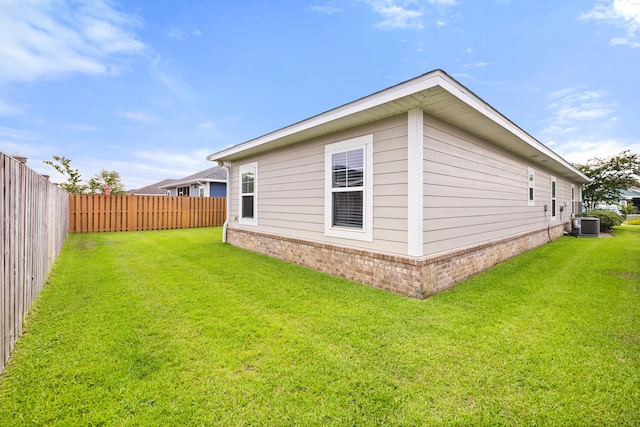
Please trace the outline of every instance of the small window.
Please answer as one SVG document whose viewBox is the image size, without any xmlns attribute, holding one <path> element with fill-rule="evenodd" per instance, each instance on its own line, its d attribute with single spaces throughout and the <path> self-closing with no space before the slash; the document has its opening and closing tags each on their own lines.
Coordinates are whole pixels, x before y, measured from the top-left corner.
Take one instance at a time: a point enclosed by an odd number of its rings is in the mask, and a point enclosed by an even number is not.
<svg viewBox="0 0 640 427">
<path fill-rule="evenodd" d="M 171 190 L 166 190 L 166 196 L 171 196 Z"/>
<path fill-rule="evenodd" d="M 239 207 L 240 217 L 239 222 L 242 224 L 253 225 L 257 225 L 257 163 L 250 163 L 240 167 L 240 201 Z"/>
<path fill-rule="evenodd" d="M 199 190 L 199 197 L 204 197 L 205 191 L 204 187 L 200 187 Z"/>
<path fill-rule="evenodd" d="M 571 214 L 574 215 L 575 215 L 575 187 L 572 183 L 571 188 Z"/>
<path fill-rule="evenodd" d="M 553 175 L 551 178 L 551 218 L 554 219 L 556 218 L 556 196 L 557 186 L 556 179 Z"/>
<path fill-rule="evenodd" d="M 189 186 L 184 186 L 186 187 L 181 187 L 177 188 L 177 195 L 180 196 L 189 196 L 190 194 L 189 190 Z"/>
<path fill-rule="evenodd" d="M 528 168 L 528 205 L 530 206 L 534 206 L 535 204 L 535 174 L 534 169 L 530 168 Z"/>
<path fill-rule="evenodd" d="M 372 181 L 373 135 L 368 135 L 336 143 L 327 145 L 325 151 L 326 182 L 325 187 L 325 235 L 360 240 L 372 241 L 372 193 L 373 185 Z"/>
</svg>

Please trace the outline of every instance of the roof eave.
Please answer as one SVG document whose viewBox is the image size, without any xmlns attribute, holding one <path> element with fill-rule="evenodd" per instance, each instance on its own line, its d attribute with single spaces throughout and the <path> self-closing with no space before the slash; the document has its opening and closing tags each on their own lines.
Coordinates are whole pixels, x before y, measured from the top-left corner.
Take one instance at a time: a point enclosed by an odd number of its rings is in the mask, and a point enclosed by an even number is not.
<svg viewBox="0 0 640 427">
<path fill-rule="evenodd" d="M 309 138 L 337 131 L 394 115 L 418 108 L 443 120 L 448 121 L 446 116 L 438 116 L 438 106 L 430 103 L 430 93 L 438 87 L 455 98 L 454 102 L 468 110 L 467 114 L 475 120 L 464 120 L 459 123 L 450 122 L 472 133 L 487 133 L 487 127 L 491 128 L 489 133 L 502 134 L 499 139 L 486 138 L 505 148 L 531 160 L 532 163 L 544 165 L 581 183 L 591 182 L 588 178 L 557 154 L 527 133 L 475 94 L 441 70 L 435 70 L 416 78 L 391 87 L 278 130 L 207 156 L 207 160 L 217 162 L 234 161 L 278 147 L 288 146 Z M 482 124 L 477 124 L 478 117 L 482 117 Z M 512 144 L 523 144 L 519 148 Z"/>
</svg>

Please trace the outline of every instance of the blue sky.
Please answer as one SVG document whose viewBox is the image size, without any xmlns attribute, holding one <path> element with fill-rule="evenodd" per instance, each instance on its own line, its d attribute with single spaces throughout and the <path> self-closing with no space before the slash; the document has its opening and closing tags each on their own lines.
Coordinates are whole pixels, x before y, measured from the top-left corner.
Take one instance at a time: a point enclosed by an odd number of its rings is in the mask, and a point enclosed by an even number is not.
<svg viewBox="0 0 640 427">
<path fill-rule="evenodd" d="M 640 0 L 567 0 L 563 1 L 483 0 L 297 0 L 261 1 L 75 0 L 0 0 L 0 151 L 29 157 L 28 165 L 39 172 L 58 178 L 43 161 L 55 155 L 68 157 L 86 181 L 102 169 L 119 171 L 128 190 L 169 178 L 179 178 L 212 166 L 206 155 L 259 136 L 438 68 L 447 72 L 534 137 L 573 163 L 610 156 L 627 149 L 640 153 Z"/>
</svg>

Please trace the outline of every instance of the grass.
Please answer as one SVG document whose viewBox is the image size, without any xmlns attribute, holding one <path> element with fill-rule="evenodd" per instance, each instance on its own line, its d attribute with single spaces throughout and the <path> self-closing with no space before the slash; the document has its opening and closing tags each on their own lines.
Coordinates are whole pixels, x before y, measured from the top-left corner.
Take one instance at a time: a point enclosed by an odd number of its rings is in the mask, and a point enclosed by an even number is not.
<svg viewBox="0 0 640 427">
<path fill-rule="evenodd" d="M 0 381 L 0 425 L 141 425 L 408 425 L 640 425 L 640 227 L 624 226 L 615 229 L 616 238 L 580 239 L 566 237 L 514 259 L 430 299 L 419 302 L 221 244 L 219 228 L 166 231 L 69 235 L 49 283 L 36 301 L 12 357 Z"/>
</svg>

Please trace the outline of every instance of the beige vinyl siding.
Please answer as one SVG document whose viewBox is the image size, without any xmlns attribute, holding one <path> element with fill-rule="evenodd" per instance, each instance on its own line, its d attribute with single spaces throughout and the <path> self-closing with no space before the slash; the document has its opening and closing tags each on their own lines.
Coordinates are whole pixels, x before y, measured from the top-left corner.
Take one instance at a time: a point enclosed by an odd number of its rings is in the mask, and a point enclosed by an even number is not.
<svg viewBox="0 0 640 427">
<path fill-rule="evenodd" d="M 406 114 L 397 116 L 314 139 L 293 146 L 234 162 L 231 183 L 231 227 L 240 227 L 267 233 L 303 239 L 400 254 L 406 253 L 407 228 L 407 175 L 406 171 L 407 157 L 406 141 L 407 135 L 407 123 Z M 373 186 L 374 235 L 373 242 L 368 242 L 324 236 L 324 185 L 325 169 L 324 149 L 325 145 L 368 134 L 373 134 Z M 233 220 L 238 214 L 238 185 L 237 168 L 243 164 L 258 161 L 258 207 L 257 211 L 258 223 L 257 227 L 243 226 Z"/>
<path fill-rule="evenodd" d="M 431 255 L 476 245 L 546 227 L 550 218 L 550 211 L 546 217 L 542 206 L 551 204 L 550 174 L 534 163 L 518 157 L 490 143 L 452 126 L 434 117 L 424 114 L 424 254 Z M 535 206 L 528 206 L 528 167 L 535 168 Z M 558 206 L 571 195 L 564 190 L 571 186 L 558 177 Z"/>
</svg>

